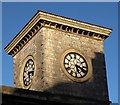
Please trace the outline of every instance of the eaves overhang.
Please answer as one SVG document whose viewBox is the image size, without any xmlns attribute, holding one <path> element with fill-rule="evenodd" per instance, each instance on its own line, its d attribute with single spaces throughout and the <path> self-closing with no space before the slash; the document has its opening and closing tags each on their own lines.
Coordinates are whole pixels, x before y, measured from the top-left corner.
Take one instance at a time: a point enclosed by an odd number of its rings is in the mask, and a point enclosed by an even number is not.
<svg viewBox="0 0 120 105">
<path fill-rule="evenodd" d="M 110 34 L 112 31 L 112 29 L 95 25 L 88 23 L 76 20 L 75 20 L 61 16 L 60 16 L 53 14 L 41 11 L 38 11 L 34 16 L 25 26 L 16 36 L 5 48 L 5 51 L 9 54 L 13 56 L 19 51 L 20 51 L 25 44 L 39 31 L 42 27 L 48 27 L 54 29 L 68 32 L 73 33 L 77 35 L 81 35 L 87 37 L 93 38 L 99 40 L 103 40 L 107 38 Z"/>
</svg>

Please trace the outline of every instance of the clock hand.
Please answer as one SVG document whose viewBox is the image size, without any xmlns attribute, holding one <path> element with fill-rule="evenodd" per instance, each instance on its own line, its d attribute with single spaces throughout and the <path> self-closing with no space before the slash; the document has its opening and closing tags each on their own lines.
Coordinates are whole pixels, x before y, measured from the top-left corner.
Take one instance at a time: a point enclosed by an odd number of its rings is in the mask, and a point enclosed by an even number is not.
<svg viewBox="0 0 120 105">
<path fill-rule="evenodd" d="M 78 73 L 79 69 L 84 73 L 88 72 L 81 67 L 77 65 L 74 65 L 77 67 L 77 71 Z"/>
<path fill-rule="evenodd" d="M 83 68 L 79 66 L 83 73 L 86 73 L 87 71 L 83 69 Z"/>
<path fill-rule="evenodd" d="M 79 65 L 75 65 L 76 68 L 78 73 L 79 73 L 78 66 Z"/>
</svg>

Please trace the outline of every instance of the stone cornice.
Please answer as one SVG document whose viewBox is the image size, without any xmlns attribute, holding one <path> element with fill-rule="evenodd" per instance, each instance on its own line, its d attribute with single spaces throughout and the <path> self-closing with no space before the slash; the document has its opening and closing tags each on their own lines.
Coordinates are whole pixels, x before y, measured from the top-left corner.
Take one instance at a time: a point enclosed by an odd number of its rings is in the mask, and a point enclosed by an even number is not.
<svg viewBox="0 0 120 105">
<path fill-rule="evenodd" d="M 16 36 L 5 48 L 5 51 L 9 54 L 12 49 L 26 36 L 24 35 L 28 35 L 27 34 L 31 29 L 32 31 L 33 26 L 39 21 L 40 15 L 38 14 L 36 14 L 26 25 Z"/>
<path fill-rule="evenodd" d="M 67 32 L 73 33 L 79 35 L 100 40 L 103 40 L 109 36 L 109 35 L 112 31 L 112 30 L 107 28 L 94 25 L 83 22 L 78 21 L 74 20 L 59 16 L 47 13 L 42 11 L 38 11 L 36 14 L 28 23 L 9 44 L 5 47 L 5 51 L 9 54 L 13 56 L 22 49 L 23 46 L 38 32 L 42 27 L 46 27 Z"/>
<path fill-rule="evenodd" d="M 68 18 L 63 17 L 61 16 L 50 14 L 45 12 L 39 11 L 40 16 L 41 14 L 41 19 L 48 21 L 54 22 L 55 23 L 62 24 L 68 26 L 69 26 L 80 29 L 93 32 L 101 34 L 108 36 L 109 36 L 109 34 L 113 31 L 109 28 L 107 28 L 95 25 L 83 22 L 75 20 Z"/>
</svg>

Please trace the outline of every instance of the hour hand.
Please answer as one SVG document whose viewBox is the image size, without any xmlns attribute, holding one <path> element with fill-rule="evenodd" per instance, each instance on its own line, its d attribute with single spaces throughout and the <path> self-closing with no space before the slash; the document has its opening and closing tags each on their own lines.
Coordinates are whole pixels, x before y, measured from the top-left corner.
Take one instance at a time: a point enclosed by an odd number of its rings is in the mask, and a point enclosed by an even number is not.
<svg viewBox="0 0 120 105">
<path fill-rule="evenodd" d="M 78 73 L 80 72 L 79 67 L 78 65 L 75 65 L 76 68 Z"/>
</svg>

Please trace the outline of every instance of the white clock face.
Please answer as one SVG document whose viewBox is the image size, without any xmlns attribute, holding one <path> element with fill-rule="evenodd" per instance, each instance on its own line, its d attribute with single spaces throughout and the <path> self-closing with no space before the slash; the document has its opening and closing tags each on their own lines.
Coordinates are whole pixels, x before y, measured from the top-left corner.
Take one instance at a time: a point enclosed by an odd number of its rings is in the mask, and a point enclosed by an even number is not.
<svg viewBox="0 0 120 105">
<path fill-rule="evenodd" d="M 25 86 L 29 86 L 31 83 L 33 79 L 34 73 L 34 71 L 35 67 L 33 66 L 35 66 L 33 61 L 34 60 L 30 59 L 26 62 L 24 69 L 23 76 L 23 82 Z"/>
<path fill-rule="evenodd" d="M 92 66 L 91 61 L 88 56 L 82 55 L 84 54 L 79 51 L 75 49 L 69 49 L 67 50 L 62 54 L 61 59 L 61 67 L 66 76 L 70 79 L 76 82 L 82 82 L 86 81 L 92 77 Z"/>
<path fill-rule="evenodd" d="M 78 53 L 74 52 L 71 52 L 67 54 L 64 58 L 64 67 L 68 74 L 72 76 L 73 77 L 78 78 L 82 78 L 86 76 L 88 72 L 88 65 L 84 57 L 82 56 Z"/>
</svg>

